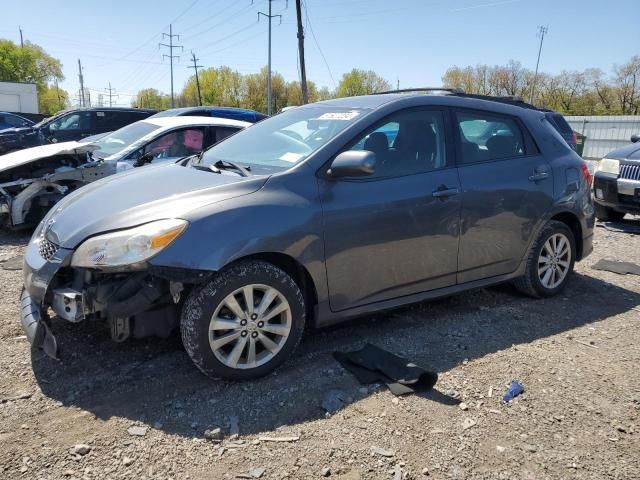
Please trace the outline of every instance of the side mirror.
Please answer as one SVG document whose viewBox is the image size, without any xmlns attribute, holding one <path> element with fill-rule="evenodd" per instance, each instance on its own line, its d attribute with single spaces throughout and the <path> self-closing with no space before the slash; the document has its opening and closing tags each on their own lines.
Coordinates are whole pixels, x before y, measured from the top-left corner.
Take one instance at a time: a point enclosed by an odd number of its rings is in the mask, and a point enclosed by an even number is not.
<svg viewBox="0 0 640 480">
<path fill-rule="evenodd" d="M 153 154 L 149 153 L 147 153 L 137 158 L 133 165 L 135 167 L 140 167 L 152 162 L 154 158 Z"/>
<path fill-rule="evenodd" d="M 632 143 L 636 143 L 640 141 L 640 136 L 636 134 L 633 134 L 630 139 Z"/>
<path fill-rule="evenodd" d="M 331 178 L 352 177 L 363 177 L 372 175 L 375 170 L 376 156 L 373 152 L 366 150 L 356 151 L 358 150 L 350 150 L 341 153 L 335 157 L 327 173 Z"/>
</svg>

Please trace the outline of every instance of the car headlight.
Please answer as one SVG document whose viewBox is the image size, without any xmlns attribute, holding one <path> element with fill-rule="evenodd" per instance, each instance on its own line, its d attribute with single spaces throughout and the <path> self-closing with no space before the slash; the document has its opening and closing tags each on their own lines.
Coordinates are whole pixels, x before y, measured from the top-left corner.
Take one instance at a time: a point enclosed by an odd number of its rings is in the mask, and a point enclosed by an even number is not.
<svg viewBox="0 0 640 480">
<path fill-rule="evenodd" d="M 138 269 L 144 266 L 143 262 L 161 251 L 170 244 L 184 231 L 188 224 L 186 220 L 174 219 L 166 219 L 148 223 L 137 227 L 96 236 L 88 239 L 79 246 L 74 253 L 70 264 L 75 267 L 98 268 L 127 267 L 127 269 Z"/>
<path fill-rule="evenodd" d="M 620 163 L 619 160 L 606 158 L 603 158 L 598 164 L 596 168 L 596 172 L 602 172 L 617 175 L 619 174 L 619 167 Z"/>
</svg>

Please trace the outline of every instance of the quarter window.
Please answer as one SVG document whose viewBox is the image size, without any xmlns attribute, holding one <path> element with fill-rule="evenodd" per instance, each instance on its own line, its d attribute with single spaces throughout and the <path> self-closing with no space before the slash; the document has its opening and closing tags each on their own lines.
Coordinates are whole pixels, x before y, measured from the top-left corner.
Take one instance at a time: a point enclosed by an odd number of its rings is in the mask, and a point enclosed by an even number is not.
<svg viewBox="0 0 640 480">
<path fill-rule="evenodd" d="M 491 160 L 496 160 L 527 155 L 523 133 L 516 121 L 511 118 L 491 114 L 463 113 L 457 112 L 456 117 L 460 134 L 462 163 L 467 164 Z"/>
<path fill-rule="evenodd" d="M 397 113 L 390 116 L 380 125 L 351 144 L 350 150 L 368 150 L 376 154 L 376 163 L 373 177 L 395 177 L 433 171 L 446 167 L 445 131 L 442 112 L 433 110 L 412 110 Z"/>
</svg>

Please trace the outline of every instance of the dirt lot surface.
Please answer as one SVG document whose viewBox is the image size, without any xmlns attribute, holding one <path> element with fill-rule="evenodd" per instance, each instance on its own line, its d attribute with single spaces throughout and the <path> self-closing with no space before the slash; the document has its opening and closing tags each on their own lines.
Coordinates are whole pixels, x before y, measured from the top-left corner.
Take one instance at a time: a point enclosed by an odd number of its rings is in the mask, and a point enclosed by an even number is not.
<svg viewBox="0 0 640 480">
<path fill-rule="evenodd" d="M 237 384 L 209 380 L 195 369 L 177 340 L 146 339 L 115 345 L 102 325 L 53 322 L 62 351 L 60 363 L 31 350 L 18 324 L 21 271 L 0 269 L 0 479 L 118 478 L 145 479 L 309 478 L 372 479 L 640 479 L 640 276 L 603 272 L 590 268 L 601 257 L 640 263 L 640 236 L 598 228 L 594 253 L 579 265 L 564 294 L 549 300 L 533 300 L 520 296 L 508 285 L 484 289 L 359 320 L 337 328 L 307 335 L 295 357 L 275 374 L 258 381 Z M 396 398 L 383 386 L 363 387 L 337 365 L 330 353 L 360 348 L 366 342 L 374 343 L 441 374 L 435 392 Z M 28 237 L 3 233 L 0 239 L 0 262 L 21 254 Z M 319 406 L 332 389 L 341 389 L 351 402 L 330 416 Z M 521 381 L 527 390 L 507 406 L 500 399 L 512 378 Z M 220 427 L 225 437 L 221 444 L 205 438 L 205 431 Z M 639 217 L 629 223 L 640 227 Z"/>
</svg>

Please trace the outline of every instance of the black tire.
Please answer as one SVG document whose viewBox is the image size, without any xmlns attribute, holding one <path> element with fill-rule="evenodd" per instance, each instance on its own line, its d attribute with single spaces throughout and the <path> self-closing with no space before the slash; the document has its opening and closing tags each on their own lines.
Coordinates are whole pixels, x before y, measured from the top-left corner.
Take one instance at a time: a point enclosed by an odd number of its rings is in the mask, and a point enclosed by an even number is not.
<svg viewBox="0 0 640 480">
<path fill-rule="evenodd" d="M 620 221 L 624 218 L 625 214 L 624 212 L 619 212 L 612 209 L 599 204 L 595 203 L 595 214 L 598 219 L 602 221 L 613 221 L 615 222 Z"/>
<path fill-rule="evenodd" d="M 554 296 L 564 289 L 568 280 L 573 272 L 575 262 L 576 248 L 576 244 L 574 235 L 570 228 L 565 224 L 561 222 L 552 220 L 545 225 L 532 246 L 528 256 L 524 275 L 515 280 L 514 284 L 518 290 L 527 295 L 535 298 L 548 297 Z M 570 246 L 570 250 L 569 269 L 566 275 L 559 285 L 554 288 L 548 288 L 543 285 L 538 273 L 538 260 L 547 240 L 556 233 L 561 233 L 568 239 Z"/>
<path fill-rule="evenodd" d="M 300 289 L 294 280 L 285 272 L 272 264 L 262 261 L 242 261 L 219 272 L 207 283 L 193 288 L 184 305 L 181 318 L 181 333 L 183 343 L 188 354 L 196 366 L 205 374 L 214 378 L 223 378 L 233 380 L 247 380 L 261 377 L 270 373 L 280 366 L 293 352 L 301 340 L 305 325 L 305 301 Z M 222 362 L 215 354 L 209 342 L 209 325 L 212 317 L 225 298 L 242 287 L 256 284 L 265 285 L 277 290 L 288 302 L 291 313 L 291 328 L 281 348 L 267 363 L 251 368 L 232 368 Z"/>
</svg>

